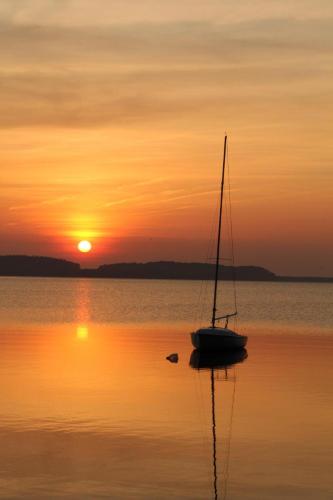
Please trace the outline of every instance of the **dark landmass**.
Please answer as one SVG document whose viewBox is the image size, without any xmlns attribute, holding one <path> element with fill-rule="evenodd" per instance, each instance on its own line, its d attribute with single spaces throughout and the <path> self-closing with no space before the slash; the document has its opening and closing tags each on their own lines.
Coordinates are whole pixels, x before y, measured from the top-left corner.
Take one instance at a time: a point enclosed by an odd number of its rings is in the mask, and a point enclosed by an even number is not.
<svg viewBox="0 0 333 500">
<path fill-rule="evenodd" d="M 103 265 L 95 269 L 81 269 L 79 264 L 64 260 L 50 257 L 15 255 L 0 256 L 0 276 L 60 277 L 118 278 L 151 279 L 209 280 L 213 280 L 215 275 L 215 265 L 203 263 L 159 262 L 135 263 L 123 263 Z M 242 266 L 234 267 L 221 265 L 219 269 L 219 277 L 224 280 L 253 281 L 296 282 L 310 282 L 329 283 L 333 282 L 333 277 L 303 277 L 279 276 L 264 268 L 255 266 Z"/>
<path fill-rule="evenodd" d="M 165 279 L 204 280 L 202 279 L 213 280 L 215 276 L 215 264 L 195 263 L 161 262 L 135 263 L 128 263 L 105 265 L 99 267 L 97 271 L 102 275 L 106 277 L 115 277 L 119 278 L 124 277 L 132 278 Z M 226 280 L 231 280 L 235 278 L 241 280 L 246 280 L 250 281 L 254 280 L 267 281 L 274 279 L 275 275 L 264 268 L 252 266 L 242 266 L 233 268 L 230 266 L 225 266 L 221 265 L 219 269 L 219 278 Z"/>
<path fill-rule="evenodd" d="M 37 256 L 13 255 L 7 256 L 0 256 L 0 276 L 24 276 L 55 277 L 59 276 L 63 277 L 76 276 L 80 276 L 80 265 L 69 261 L 47 257 Z"/>
</svg>

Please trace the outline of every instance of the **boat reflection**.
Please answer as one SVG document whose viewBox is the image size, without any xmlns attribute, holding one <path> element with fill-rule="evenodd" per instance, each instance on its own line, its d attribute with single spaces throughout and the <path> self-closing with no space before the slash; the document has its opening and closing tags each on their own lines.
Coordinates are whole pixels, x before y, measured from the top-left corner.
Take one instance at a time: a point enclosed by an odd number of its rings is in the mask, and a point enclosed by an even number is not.
<svg viewBox="0 0 333 500">
<path fill-rule="evenodd" d="M 214 500 L 218 500 L 219 491 L 218 486 L 217 448 L 217 435 L 215 395 L 215 385 L 216 381 L 233 381 L 234 385 L 232 397 L 230 420 L 228 428 L 228 435 L 226 438 L 226 449 L 225 464 L 223 468 L 221 486 L 220 490 L 221 494 L 220 498 L 227 499 L 227 489 L 229 466 L 231 438 L 231 433 L 233 417 L 233 413 L 235 398 L 235 389 L 236 377 L 228 377 L 228 369 L 233 367 L 237 364 L 242 362 L 248 357 L 246 349 L 241 349 L 236 351 L 224 352 L 204 352 L 197 349 L 192 352 L 189 363 L 192 368 L 198 370 L 210 370 L 211 406 L 211 419 L 212 441 L 212 454 L 213 482 Z M 215 373 L 219 370 L 224 370 L 224 378 L 216 377 Z"/>
<path fill-rule="evenodd" d="M 204 352 L 197 349 L 192 352 L 190 359 L 190 366 L 194 369 L 200 370 L 217 369 L 225 369 L 230 368 L 234 365 L 243 362 L 248 356 L 246 349 L 240 349 L 236 351 L 210 353 L 212 352 Z"/>
</svg>

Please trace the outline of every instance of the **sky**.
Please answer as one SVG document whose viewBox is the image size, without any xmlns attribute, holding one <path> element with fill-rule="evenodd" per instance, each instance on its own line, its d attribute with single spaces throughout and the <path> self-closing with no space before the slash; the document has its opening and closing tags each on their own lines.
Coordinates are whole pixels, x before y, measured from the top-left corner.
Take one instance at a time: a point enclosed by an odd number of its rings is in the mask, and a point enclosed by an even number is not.
<svg viewBox="0 0 333 500">
<path fill-rule="evenodd" d="M 261 265 L 279 274 L 333 276 L 332 248 L 333 244 L 333 148 L 331 139 L 333 111 L 333 3 L 327 0 L 254 0 L 250 1 L 146 0 L 2 0 L 0 4 L 0 131 L 1 135 L 0 166 L 0 254 L 45 255 L 68 259 L 92 267 L 103 263 L 158 260 L 205 261 L 208 256 L 216 212 L 224 134 L 228 132 L 229 144 L 228 158 L 236 263 L 240 265 Z M 80 254 L 75 246 L 82 239 L 91 240 L 94 249 L 88 254 Z"/>
</svg>

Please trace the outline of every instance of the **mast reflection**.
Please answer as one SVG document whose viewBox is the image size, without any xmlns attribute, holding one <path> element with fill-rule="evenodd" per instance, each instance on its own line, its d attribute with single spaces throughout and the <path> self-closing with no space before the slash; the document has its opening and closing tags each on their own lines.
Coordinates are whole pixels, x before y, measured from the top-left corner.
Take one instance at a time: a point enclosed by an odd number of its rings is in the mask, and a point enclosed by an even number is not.
<svg viewBox="0 0 333 500">
<path fill-rule="evenodd" d="M 212 454 L 213 476 L 213 480 L 214 500 L 218 500 L 218 490 L 217 483 L 218 479 L 217 466 L 217 449 L 216 426 L 215 397 L 215 382 L 223 380 L 226 381 L 230 380 L 236 381 L 235 376 L 231 379 L 228 376 L 228 369 L 233 367 L 237 364 L 245 361 L 248 356 L 246 349 L 242 349 L 228 352 L 219 352 L 213 353 L 207 352 L 203 352 L 197 349 L 192 352 L 190 359 L 190 367 L 197 370 L 210 370 L 211 405 L 212 418 L 211 422 L 212 432 Z M 223 490 L 222 498 L 225 499 L 227 495 L 227 486 L 229 459 L 231 434 L 228 437 L 227 457 L 225 480 L 225 484 Z M 214 373 L 218 370 L 224 370 L 225 377 L 216 379 Z M 234 387 L 232 405 L 232 411 L 233 413 L 235 390 L 235 385 Z M 232 414 L 231 412 L 230 433 L 231 433 Z"/>
</svg>

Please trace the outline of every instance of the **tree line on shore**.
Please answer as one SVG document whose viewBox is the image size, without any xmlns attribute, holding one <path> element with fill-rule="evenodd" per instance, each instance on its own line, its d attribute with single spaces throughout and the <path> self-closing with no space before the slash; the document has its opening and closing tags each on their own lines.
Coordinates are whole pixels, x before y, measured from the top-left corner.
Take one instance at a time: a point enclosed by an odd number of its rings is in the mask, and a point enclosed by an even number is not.
<svg viewBox="0 0 333 500">
<path fill-rule="evenodd" d="M 191 263 L 164 261 L 141 263 L 119 263 L 102 265 L 94 269 L 84 269 L 77 263 L 51 257 L 18 255 L 0 256 L 0 276 L 71 277 L 106 278 L 160 279 L 208 280 L 214 279 L 215 273 L 215 265 L 206 263 Z M 332 282 L 333 278 L 297 277 L 279 276 L 262 267 L 254 266 L 229 266 L 219 265 L 219 278 L 225 280 L 258 281 L 301 281 Z"/>
</svg>

